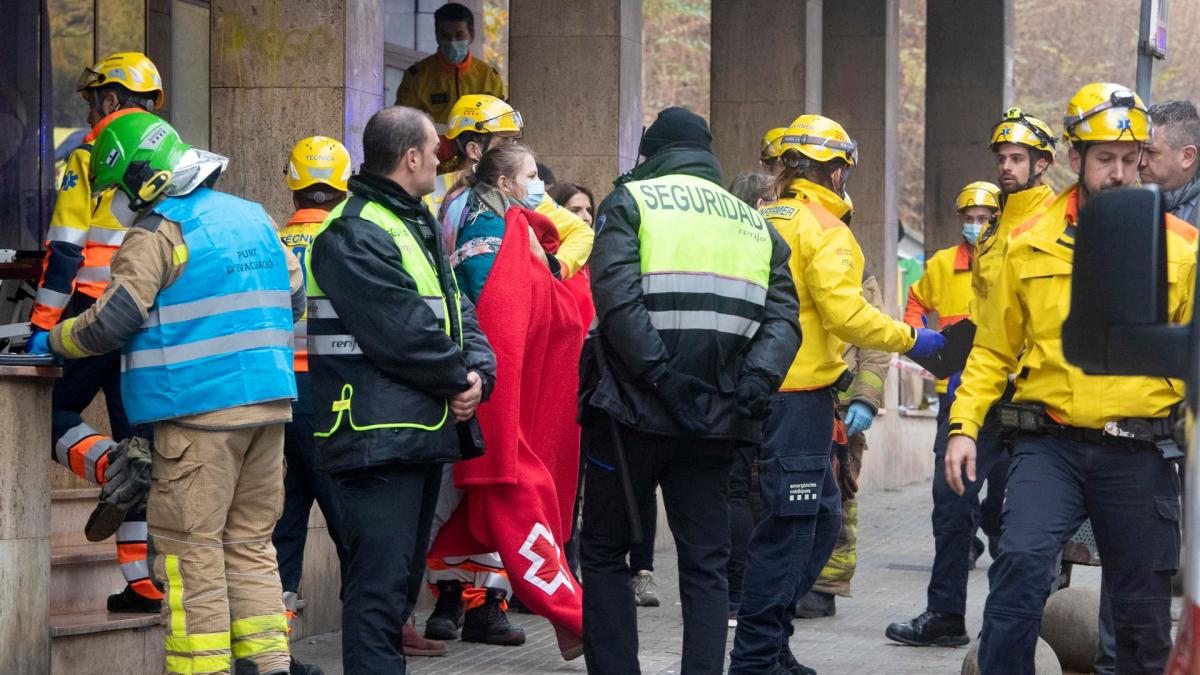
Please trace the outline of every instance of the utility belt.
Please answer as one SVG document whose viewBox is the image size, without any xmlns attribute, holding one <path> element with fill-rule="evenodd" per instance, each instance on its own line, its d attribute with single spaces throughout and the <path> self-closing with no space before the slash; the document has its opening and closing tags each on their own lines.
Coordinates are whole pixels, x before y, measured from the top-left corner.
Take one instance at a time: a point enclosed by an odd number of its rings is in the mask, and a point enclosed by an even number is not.
<svg viewBox="0 0 1200 675">
<path fill-rule="evenodd" d="M 1175 414 L 1164 418 L 1143 418 L 1129 417 L 1107 422 L 1102 429 L 1083 428 L 1059 424 L 1046 413 L 1044 407 L 1037 404 L 1003 402 L 995 405 L 996 420 L 1002 430 L 1008 435 L 1037 435 L 1098 445 L 1139 445 L 1152 446 L 1167 460 L 1181 459 L 1184 455 L 1174 438 Z"/>
</svg>

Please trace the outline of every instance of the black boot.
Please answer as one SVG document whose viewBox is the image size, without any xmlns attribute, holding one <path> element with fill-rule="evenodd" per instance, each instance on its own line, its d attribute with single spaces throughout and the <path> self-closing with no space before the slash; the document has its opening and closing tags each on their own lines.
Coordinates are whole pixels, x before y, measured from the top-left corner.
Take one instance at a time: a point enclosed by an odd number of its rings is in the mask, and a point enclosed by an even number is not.
<svg viewBox="0 0 1200 675">
<path fill-rule="evenodd" d="M 969 561 L 969 570 L 975 570 L 977 565 L 977 560 L 983 553 L 985 549 L 985 546 L 982 540 L 977 536 L 972 539 L 970 556 Z"/>
<path fill-rule="evenodd" d="M 779 657 L 778 663 L 779 667 L 774 671 L 780 675 L 817 675 L 817 671 L 800 664 L 791 651 L 789 644 L 785 643 Z"/>
<path fill-rule="evenodd" d="M 305 664 L 298 661 L 292 655 L 290 663 L 290 667 L 288 675 L 325 675 L 324 671 L 318 666 L 309 664 Z"/>
<path fill-rule="evenodd" d="M 523 629 L 510 623 L 503 608 L 503 602 L 507 594 L 505 590 L 488 588 L 485 603 L 466 612 L 462 632 L 462 640 L 495 645 L 514 646 L 524 644 L 526 639 Z"/>
<path fill-rule="evenodd" d="M 113 613 L 135 613 L 158 614 L 161 609 L 161 600 L 155 600 L 147 598 L 133 590 L 128 584 L 125 589 L 120 593 L 109 595 L 107 599 L 107 611 Z"/>
<path fill-rule="evenodd" d="M 814 590 L 805 594 L 796 605 L 795 617 L 805 619 L 813 619 L 834 616 L 836 612 L 836 603 L 834 595 Z"/>
<path fill-rule="evenodd" d="M 437 581 L 438 595 L 434 610 L 427 621 L 424 634 L 427 639 L 438 640 L 457 640 L 459 636 L 459 631 L 463 624 L 464 613 L 462 603 L 462 584 L 458 581 Z"/>
<path fill-rule="evenodd" d="M 890 624 L 884 633 L 888 638 L 900 643 L 912 646 L 960 647 L 969 643 L 970 639 L 965 630 L 964 616 L 960 615 L 927 611 L 907 622 Z"/>
<path fill-rule="evenodd" d="M 238 658 L 234 660 L 233 675 L 290 675 L 289 670 L 273 670 L 266 673 L 263 673 L 254 662 L 249 659 Z M 312 675 L 323 675 L 323 672 L 318 668 Z"/>
</svg>

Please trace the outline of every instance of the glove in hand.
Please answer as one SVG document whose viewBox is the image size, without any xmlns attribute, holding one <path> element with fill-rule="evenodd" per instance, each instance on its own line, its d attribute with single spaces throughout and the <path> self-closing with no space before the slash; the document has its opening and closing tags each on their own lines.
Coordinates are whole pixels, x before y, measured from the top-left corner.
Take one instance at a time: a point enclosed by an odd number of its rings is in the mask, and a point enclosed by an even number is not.
<svg viewBox="0 0 1200 675">
<path fill-rule="evenodd" d="M 864 432 L 872 426 L 876 411 L 869 405 L 860 401 L 852 401 L 849 406 L 844 420 L 847 436 L 852 436 L 856 434 Z"/>
</svg>

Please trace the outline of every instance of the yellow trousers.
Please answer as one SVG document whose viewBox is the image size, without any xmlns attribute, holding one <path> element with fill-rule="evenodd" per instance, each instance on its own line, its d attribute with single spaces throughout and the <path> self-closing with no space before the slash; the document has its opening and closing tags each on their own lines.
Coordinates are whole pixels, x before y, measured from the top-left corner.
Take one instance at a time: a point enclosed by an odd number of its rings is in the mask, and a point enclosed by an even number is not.
<svg viewBox="0 0 1200 675">
<path fill-rule="evenodd" d="M 234 658 L 250 659 L 265 673 L 288 669 L 290 659 L 280 579 L 271 535 L 283 506 L 283 424 L 271 424 L 235 430 L 204 430 L 166 422 L 154 426 L 153 482 L 148 500 L 147 522 L 153 550 L 153 572 L 165 593 L 162 612 L 167 674 L 229 673 Z"/>
</svg>

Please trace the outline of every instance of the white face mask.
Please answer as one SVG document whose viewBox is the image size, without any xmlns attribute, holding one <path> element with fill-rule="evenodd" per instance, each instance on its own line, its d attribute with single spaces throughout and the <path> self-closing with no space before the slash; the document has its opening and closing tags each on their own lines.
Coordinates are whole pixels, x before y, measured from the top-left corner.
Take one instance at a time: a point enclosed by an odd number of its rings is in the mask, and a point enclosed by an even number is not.
<svg viewBox="0 0 1200 675">
<path fill-rule="evenodd" d="M 962 235 L 967 242 L 972 245 L 976 245 L 978 241 L 979 236 L 982 232 L 984 228 L 983 224 L 964 222 L 962 226 Z"/>
</svg>

